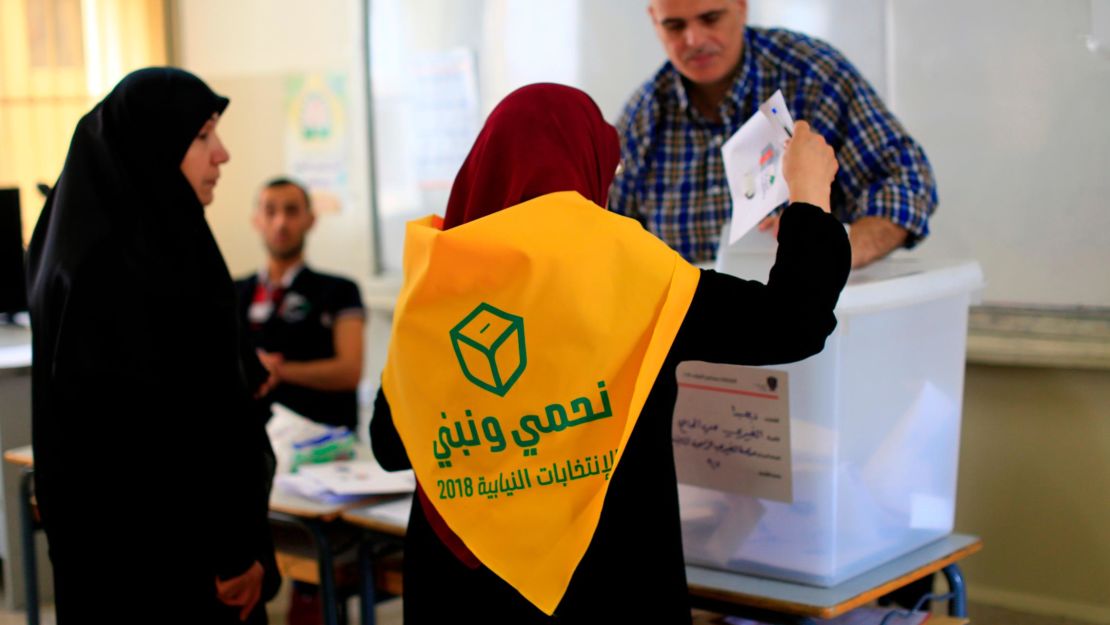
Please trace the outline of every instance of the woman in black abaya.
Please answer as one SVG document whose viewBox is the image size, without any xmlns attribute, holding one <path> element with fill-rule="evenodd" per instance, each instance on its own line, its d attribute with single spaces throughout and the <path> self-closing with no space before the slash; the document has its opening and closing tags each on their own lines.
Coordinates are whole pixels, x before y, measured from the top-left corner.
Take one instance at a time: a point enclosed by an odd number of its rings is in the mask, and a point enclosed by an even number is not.
<svg viewBox="0 0 1110 625">
<path fill-rule="evenodd" d="M 58 622 L 201 623 L 265 622 L 264 605 L 278 584 L 266 515 L 273 456 L 250 397 L 266 377 L 256 359 L 243 358 L 231 279 L 203 214 L 228 155 L 214 129 L 228 101 L 191 74 L 173 68 L 148 68 L 129 75 L 77 125 L 62 174 L 47 201 L 30 243 L 29 285 L 33 338 L 33 433 L 36 491 L 53 561 Z"/>
</svg>

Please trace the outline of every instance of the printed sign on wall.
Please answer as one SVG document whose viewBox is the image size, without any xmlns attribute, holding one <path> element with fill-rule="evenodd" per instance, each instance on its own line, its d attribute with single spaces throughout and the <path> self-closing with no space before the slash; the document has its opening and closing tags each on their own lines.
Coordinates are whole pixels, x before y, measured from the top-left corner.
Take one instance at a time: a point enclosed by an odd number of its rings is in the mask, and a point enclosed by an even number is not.
<svg viewBox="0 0 1110 625">
<path fill-rule="evenodd" d="M 314 209 L 320 213 L 338 213 L 349 202 L 350 192 L 349 160 L 350 132 L 345 76 L 341 73 L 296 75 L 286 80 L 286 104 L 285 157 L 287 173 L 306 185 L 311 192 Z"/>
</svg>

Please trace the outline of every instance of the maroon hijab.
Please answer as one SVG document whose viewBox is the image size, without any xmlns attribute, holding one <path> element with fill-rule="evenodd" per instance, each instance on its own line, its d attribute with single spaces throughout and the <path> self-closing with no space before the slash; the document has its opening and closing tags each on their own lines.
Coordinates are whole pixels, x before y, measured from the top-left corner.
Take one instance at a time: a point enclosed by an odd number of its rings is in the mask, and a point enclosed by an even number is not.
<svg viewBox="0 0 1110 625">
<path fill-rule="evenodd" d="M 586 93 L 568 86 L 545 83 L 525 86 L 506 96 L 491 113 L 455 180 L 448 203 L 443 228 L 448 229 L 543 195 L 561 191 L 575 191 L 604 208 L 620 156 L 618 136 L 615 129 L 605 121 L 598 106 Z"/>
<path fill-rule="evenodd" d="M 491 113 L 462 166 L 452 187 L 443 226 L 446 230 L 546 194 L 562 191 L 576 191 L 599 206 L 606 206 L 610 186 L 620 159 L 619 140 L 615 129 L 605 121 L 596 103 L 583 91 L 562 85 L 543 83 L 523 87 L 506 96 Z M 479 566 L 478 560 L 438 513 L 419 484 L 415 494 L 431 527 L 443 543 L 461 562 L 473 569 Z"/>
</svg>

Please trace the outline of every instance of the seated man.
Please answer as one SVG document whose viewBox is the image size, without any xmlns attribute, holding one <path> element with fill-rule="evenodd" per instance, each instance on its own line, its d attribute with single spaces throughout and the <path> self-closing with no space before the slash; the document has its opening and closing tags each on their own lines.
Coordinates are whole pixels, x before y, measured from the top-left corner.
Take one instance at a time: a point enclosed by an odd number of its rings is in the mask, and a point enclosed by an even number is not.
<svg viewBox="0 0 1110 625">
<path fill-rule="evenodd" d="M 363 363 L 364 310 L 357 284 L 345 278 L 315 272 L 304 264 L 305 237 L 316 221 L 305 187 L 287 178 L 274 178 L 261 188 L 252 221 L 262 236 L 269 257 L 264 269 L 236 282 L 241 317 L 247 337 L 271 375 L 265 401 L 279 403 L 316 422 L 356 430 L 358 415 L 357 390 Z M 321 622 L 320 598 L 315 585 L 295 581 L 287 621 L 292 625 L 307 625 Z M 279 551 L 286 539 L 276 535 Z"/>
<path fill-rule="evenodd" d="M 266 183 L 259 194 L 252 222 L 262 237 L 269 255 L 266 267 L 256 274 L 237 281 L 240 311 L 246 333 L 271 375 L 271 384 L 275 385 L 267 398 L 319 423 L 356 429 L 358 412 L 356 390 L 361 376 L 363 357 L 364 310 L 357 285 L 349 279 L 313 271 L 304 264 L 305 237 L 316 221 L 308 194 L 304 186 L 285 178 L 278 178 Z"/>
</svg>

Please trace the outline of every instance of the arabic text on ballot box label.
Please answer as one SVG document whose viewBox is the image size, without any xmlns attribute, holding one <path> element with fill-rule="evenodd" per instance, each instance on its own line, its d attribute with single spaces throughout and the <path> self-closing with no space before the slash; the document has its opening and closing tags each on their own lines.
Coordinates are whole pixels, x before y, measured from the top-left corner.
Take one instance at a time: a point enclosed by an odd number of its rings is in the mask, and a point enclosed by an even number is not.
<svg viewBox="0 0 1110 625">
<path fill-rule="evenodd" d="M 678 479 L 681 483 L 788 503 L 793 503 L 788 375 L 785 371 L 687 360 L 677 368 L 678 394 L 672 426 L 672 431 Z"/>
</svg>

